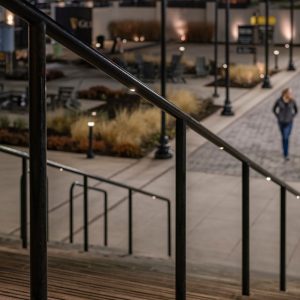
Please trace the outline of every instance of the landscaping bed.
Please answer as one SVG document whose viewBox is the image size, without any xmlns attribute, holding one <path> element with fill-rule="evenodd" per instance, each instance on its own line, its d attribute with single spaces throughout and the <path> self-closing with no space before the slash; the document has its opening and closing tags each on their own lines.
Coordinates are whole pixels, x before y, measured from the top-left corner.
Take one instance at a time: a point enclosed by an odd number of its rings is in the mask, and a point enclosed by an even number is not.
<svg viewBox="0 0 300 300">
<path fill-rule="evenodd" d="M 92 99 L 100 100 L 107 100 L 105 104 L 92 111 L 88 111 L 84 113 L 72 113 L 61 110 L 48 117 L 48 149 L 83 153 L 87 151 L 88 147 L 88 128 L 87 124 L 90 120 L 95 122 L 94 131 L 93 151 L 97 154 L 137 158 L 142 157 L 148 153 L 156 147 L 160 134 L 161 112 L 159 109 L 155 108 L 149 103 L 135 94 L 131 94 L 125 91 L 113 91 L 104 87 L 95 87 L 86 91 L 81 91 L 77 94 L 88 96 Z M 167 98 L 184 111 L 199 120 L 203 119 L 214 112 L 219 108 L 213 104 L 212 99 L 199 100 L 194 94 L 187 90 L 176 90 L 168 92 Z M 10 120 L 4 115 L 0 117 L 0 143 L 19 146 L 28 146 L 28 124 L 22 119 Z M 175 132 L 175 120 L 167 114 L 167 134 L 173 139 Z M 90 93 L 91 90 L 97 93 Z"/>
</svg>

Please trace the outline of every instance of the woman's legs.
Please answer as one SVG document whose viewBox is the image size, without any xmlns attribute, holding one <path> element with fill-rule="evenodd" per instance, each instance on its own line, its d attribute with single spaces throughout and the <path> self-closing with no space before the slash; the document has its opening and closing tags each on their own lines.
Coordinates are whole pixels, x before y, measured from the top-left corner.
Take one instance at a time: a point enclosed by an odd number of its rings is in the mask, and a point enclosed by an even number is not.
<svg viewBox="0 0 300 300">
<path fill-rule="evenodd" d="M 289 137 L 291 133 L 293 123 L 280 123 L 279 125 L 282 136 L 282 140 L 283 152 L 284 157 L 286 158 L 288 157 L 289 149 Z"/>
</svg>

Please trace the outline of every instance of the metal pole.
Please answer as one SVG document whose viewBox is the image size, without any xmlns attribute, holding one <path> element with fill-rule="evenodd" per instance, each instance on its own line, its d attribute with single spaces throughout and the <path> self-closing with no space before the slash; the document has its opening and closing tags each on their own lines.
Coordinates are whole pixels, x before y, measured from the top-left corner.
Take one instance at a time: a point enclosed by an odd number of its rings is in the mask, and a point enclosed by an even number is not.
<svg viewBox="0 0 300 300">
<path fill-rule="evenodd" d="M 128 202 L 128 252 L 130 256 L 133 252 L 132 248 L 132 190 L 129 189 Z"/>
<path fill-rule="evenodd" d="M 226 116 L 233 116 L 234 114 L 232 110 L 232 108 L 230 98 L 230 37 L 229 33 L 230 13 L 230 0 L 226 0 L 225 19 L 225 37 L 226 41 L 225 46 L 225 62 L 226 66 L 225 73 L 225 77 L 226 93 L 224 105 L 222 110 L 221 115 Z"/>
<path fill-rule="evenodd" d="M 88 141 L 89 141 L 87 154 L 87 158 L 91 159 L 94 158 L 93 147 L 93 126 L 89 126 L 89 132 Z"/>
<path fill-rule="evenodd" d="M 167 4 L 167 0 L 161 0 L 161 35 L 160 39 L 161 45 L 161 83 L 161 96 L 165 98 L 166 96 L 166 83 L 167 79 L 166 64 L 166 18 Z M 169 140 L 166 134 L 166 115 L 164 111 L 161 111 L 161 130 L 159 144 L 157 149 L 155 153 L 155 159 L 168 159 L 173 156 L 170 151 Z"/>
<path fill-rule="evenodd" d="M 23 248 L 27 248 L 28 244 L 27 229 L 27 160 L 26 158 L 22 158 L 22 167 L 21 186 L 21 190 L 20 188 L 21 195 L 20 200 L 21 200 L 20 204 L 20 208 L 21 214 L 20 213 L 21 227 L 21 234 L 22 246 Z"/>
<path fill-rule="evenodd" d="M 265 72 L 262 88 L 272 88 L 269 75 L 269 0 L 265 0 L 265 37 L 264 35 L 265 41 Z"/>
<path fill-rule="evenodd" d="M 214 78 L 214 92 L 213 97 L 219 97 L 218 90 L 218 81 L 217 83 L 218 75 L 218 10 L 219 0 L 215 0 L 215 11 L 214 36 L 214 59 L 215 63 Z"/>
<path fill-rule="evenodd" d="M 286 188 L 281 186 L 280 210 L 280 291 L 286 291 Z"/>
<path fill-rule="evenodd" d="M 176 300 L 186 300 L 186 125 L 184 121 L 178 118 L 176 121 L 176 242 L 176 256 L 175 260 L 176 276 Z"/>
<path fill-rule="evenodd" d="M 172 252 L 172 240 L 171 235 L 172 237 L 171 226 L 171 205 L 169 201 L 167 202 L 168 212 L 168 256 L 170 256 L 171 258 Z"/>
<path fill-rule="evenodd" d="M 47 189 L 46 148 L 47 143 L 46 134 L 46 117 L 45 84 L 45 63 L 46 59 L 45 48 L 45 34 L 46 32 L 44 23 L 29 24 L 29 83 L 30 107 L 29 111 L 30 127 L 30 248 L 31 300 L 47 300 Z"/>
<path fill-rule="evenodd" d="M 108 197 L 107 192 L 104 192 L 104 245 L 107 246 L 108 244 Z"/>
<path fill-rule="evenodd" d="M 73 222 L 74 224 L 73 217 L 73 211 L 74 187 L 76 186 L 76 182 L 75 182 L 71 185 L 69 193 L 69 242 L 72 243 L 73 243 Z"/>
<path fill-rule="evenodd" d="M 243 162 L 242 165 L 242 295 L 249 296 L 250 294 L 250 217 L 249 194 L 249 167 L 247 163 Z"/>
<path fill-rule="evenodd" d="M 289 62 L 287 70 L 291 71 L 295 71 L 296 69 L 296 68 L 293 61 L 293 56 L 294 38 L 294 0 L 290 0 L 290 19 L 291 35 L 289 47 Z"/>
<path fill-rule="evenodd" d="M 86 251 L 87 252 L 89 247 L 88 242 L 88 177 L 86 176 L 84 176 L 84 251 Z"/>
</svg>

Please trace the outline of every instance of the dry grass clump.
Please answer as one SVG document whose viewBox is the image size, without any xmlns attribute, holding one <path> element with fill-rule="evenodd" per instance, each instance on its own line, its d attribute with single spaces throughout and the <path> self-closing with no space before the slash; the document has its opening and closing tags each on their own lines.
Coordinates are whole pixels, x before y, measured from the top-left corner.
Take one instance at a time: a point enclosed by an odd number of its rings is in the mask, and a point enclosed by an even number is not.
<svg viewBox="0 0 300 300">
<path fill-rule="evenodd" d="M 190 91 L 185 89 L 181 89 L 179 90 L 169 90 L 167 94 L 167 98 L 182 110 L 188 114 L 193 115 L 197 114 L 199 112 L 200 108 L 199 102 L 197 99 L 196 95 Z"/>
<path fill-rule="evenodd" d="M 76 115 L 75 114 L 71 114 L 62 109 L 57 111 L 56 111 L 55 115 L 49 115 L 48 119 L 47 120 L 47 128 L 52 130 L 56 132 L 56 133 L 69 135 L 70 134 L 70 130 L 71 124 L 75 121 L 76 117 Z"/>
<path fill-rule="evenodd" d="M 135 156 L 141 156 L 143 151 L 142 147 L 143 143 L 147 141 L 147 139 L 158 132 L 160 127 L 160 110 L 153 108 L 149 109 L 138 109 L 132 112 L 125 110 L 117 112 L 116 119 L 110 120 L 99 118 L 95 121 L 95 125 L 94 132 L 96 140 L 101 140 L 105 143 L 106 147 L 114 153 L 120 155 Z M 73 139 L 79 142 L 87 139 L 88 133 L 87 123 L 90 118 L 82 117 L 71 126 L 71 134 Z"/>
<path fill-rule="evenodd" d="M 239 64 L 230 67 L 230 80 L 234 83 L 244 86 L 252 85 L 257 83 L 260 82 L 261 78 L 261 74 L 263 74 L 264 70 L 264 65 L 260 64 L 254 65 L 249 65 Z M 225 77 L 225 73 L 226 72 L 222 71 L 222 77 Z"/>
</svg>

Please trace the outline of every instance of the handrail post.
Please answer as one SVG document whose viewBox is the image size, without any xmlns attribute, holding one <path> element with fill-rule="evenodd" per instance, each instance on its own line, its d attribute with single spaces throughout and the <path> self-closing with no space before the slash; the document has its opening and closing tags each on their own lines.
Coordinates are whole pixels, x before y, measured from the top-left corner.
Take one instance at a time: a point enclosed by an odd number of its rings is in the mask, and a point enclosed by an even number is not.
<svg viewBox="0 0 300 300">
<path fill-rule="evenodd" d="M 24 156 L 22 159 L 22 173 L 21 177 L 20 198 L 20 222 L 22 246 L 25 250 L 26 249 L 28 245 L 27 230 L 27 160 Z"/>
<path fill-rule="evenodd" d="M 73 243 L 73 210 L 74 210 L 73 207 L 74 189 L 77 183 L 75 182 L 73 182 L 70 188 L 69 195 L 69 242 L 72 243 Z"/>
<path fill-rule="evenodd" d="M 108 244 L 108 197 L 107 192 L 104 191 L 104 245 L 107 246 Z"/>
<path fill-rule="evenodd" d="M 167 201 L 168 215 L 168 256 L 170 256 L 171 258 L 172 252 L 172 240 L 171 235 L 172 237 L 171 228 L 171 204 L 169 200 Z"/>
<path fill-rule="evenodd" d="M 29 24 L 29 96 L 30 100 L 29 103 L 30 107 L 29 111 L 30 145 L 30 271 L 31 279 L 30 283 L 31 291 L 31 300 L 47 300 L 47 205 L 47 188 L 46 147 L 47 143 L 46 136 L 46 112 L 45 89 L 45 61 L 46 63 L 45 40 L 46 29 L 44 22 Z"/>
<path fill-rule="evenodd" d="M 183 119 L 177 119 L 176 122 L 176 256 L 175 261 L 176 267 L 176 300 L 186 300 L 186 125 Z"/>
<path fill-rule="evenodd" d="M 88 178 L 85 174 L 84 179 L 84 206 L 83 210 L 84 214 L 83 218 L 84 220 L 84 251 L 86 251 L 87 252 L 89 247 L 88 242 Z"/>
<path fill-rule="evenodd" d="M 128 200 L 128 253 L 130 256 L 133 252 L 132 232 L 132 191 L 133 190 L 129 189 Z"/>
<path fill-rule="evenodd" d="M 281 195 L 280 200 L 280 291 L 286 291 L 286 188 L 282 186 L 281 185 L 280 192 Z"/>
<path fill-rule="evenodd" d="M 249 296 L 250 294 L 250 216 L 249 193 L 249 165 L 243 161 L 242 166 L 242 295 Z"/>
</svg>

